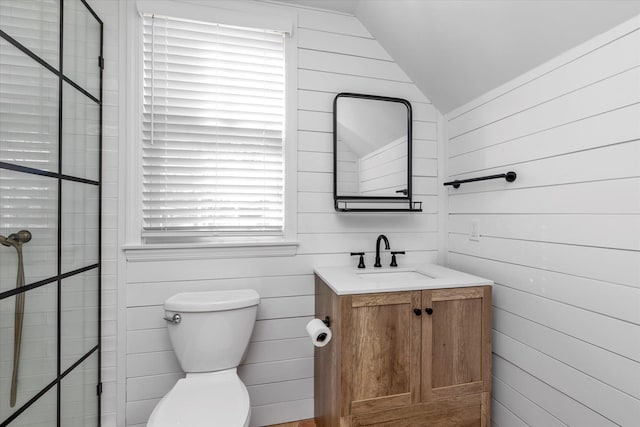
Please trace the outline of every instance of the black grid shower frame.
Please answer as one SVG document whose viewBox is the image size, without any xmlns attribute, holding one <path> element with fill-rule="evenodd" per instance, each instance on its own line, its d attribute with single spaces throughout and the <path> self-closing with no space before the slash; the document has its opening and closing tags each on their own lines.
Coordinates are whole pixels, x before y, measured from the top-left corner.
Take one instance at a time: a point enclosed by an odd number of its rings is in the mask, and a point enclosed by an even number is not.
<svg viewBox="0 0 640 427">
<path fill-rule="evenodd" d="M 95 97 L 63 73 L 63 54 L 64 0 L 60 0 L 59 11 L 59 69 L 57 69 L 12 37 L 0 29 L 0 37 L 8 42 L 57 76 L 59 81 L 58 96 L 58 173 L 0 161 L 0 168 L 17 172 L 54 178 L 58 180 L 57 227 L 57 274 L 51 277 L 0 293 L 0 300 L 53 283 L 57 283 L 57 377 L 17 410 L 4 420 L 0 420 L 0 427 L 8 426 L 43 395 L 57 386 L 57 427 L 61 427 L 61 418 L 60 383 L 64 378 L 93 354 L 97 354 L 98 364 L 96 383 L 96 397 L 98 401 L 97 426 L 101 426 L 101 402 L 100 395 L 102 391 L 101 374 L 101 314 L 102 298 L 101 292 L 102 226 L 102 155 L 103 93 L 103 22 L 85 0 L 79 0 L 100 25 L 100 52 L 97 58 L 99 69 L 99 98 Z M 63 106 L 62 89 L 65 81 L 99 106 L 99 119 L 98 152 L 99 158 L 98 181 L 62 174 L 60 170 L 62 166 L 63 124 L 62 110 Z M 61 301 L 62 280 L 94 269 L 97 270 L 98 289 L 98 321 L 97 344 L 65 370 L 61 370 Z M 61 264 L 62 250 L 61 232 L 62 226 L 62 181 L 77 182 L 98 187 L 98 262 L 78 269 L 63 273 Z"/>
</svg>

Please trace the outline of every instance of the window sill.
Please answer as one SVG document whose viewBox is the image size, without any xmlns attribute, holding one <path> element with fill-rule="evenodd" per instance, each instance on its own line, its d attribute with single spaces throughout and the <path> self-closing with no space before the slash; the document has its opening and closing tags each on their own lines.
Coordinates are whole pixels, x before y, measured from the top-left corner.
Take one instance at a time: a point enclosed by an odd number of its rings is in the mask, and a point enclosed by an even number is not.
<svg viewBox="0 0 640 427">
<path fill-rule="evenodd" d="M 217 243 L 161 244 L 128 245 L 123 247 L 127 261 L 132 262 L 160 261 L 211 259 L 238 258 L 267 257 L 282 257 L 295 255 L 299 244 L 297 241 L 273 241 L 269 242 L 221 242 Z"/>
</svg>

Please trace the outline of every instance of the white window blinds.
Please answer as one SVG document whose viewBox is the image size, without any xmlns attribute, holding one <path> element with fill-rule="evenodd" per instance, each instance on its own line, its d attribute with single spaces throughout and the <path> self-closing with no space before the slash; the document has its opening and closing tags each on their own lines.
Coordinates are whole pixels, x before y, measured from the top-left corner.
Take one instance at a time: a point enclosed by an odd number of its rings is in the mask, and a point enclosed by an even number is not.
<svg viewBox="0 0 640 427">
<path fill-rule="evenodd" d="M 234 27 L 163 17 L 143 16 L 144 53 L 143 148 L 143 235 L 191 234 L 280 234 L 283 230 L 283 201 L 284 75 L 284 34 L 271 31 Z"/>
</svg>

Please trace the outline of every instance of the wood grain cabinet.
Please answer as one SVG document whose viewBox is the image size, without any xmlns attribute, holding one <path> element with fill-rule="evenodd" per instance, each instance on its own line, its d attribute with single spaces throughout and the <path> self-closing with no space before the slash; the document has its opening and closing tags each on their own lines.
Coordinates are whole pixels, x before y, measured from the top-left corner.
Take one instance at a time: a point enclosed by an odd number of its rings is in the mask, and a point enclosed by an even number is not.
<svg viewBox="0 0 640 427">
<path fill-rule="evenodd" d="M 333 339 L 328 345 L 315 350 L 315 420 L 318 427 L 377 426 L 470 426 L 488 427 L 490 422 L 491 352 L 491 287 L 487 286 L 338 296 L 320 278 L 316 277 L 316 314 L 318 318 L 330 317 Z"/>
</svg>

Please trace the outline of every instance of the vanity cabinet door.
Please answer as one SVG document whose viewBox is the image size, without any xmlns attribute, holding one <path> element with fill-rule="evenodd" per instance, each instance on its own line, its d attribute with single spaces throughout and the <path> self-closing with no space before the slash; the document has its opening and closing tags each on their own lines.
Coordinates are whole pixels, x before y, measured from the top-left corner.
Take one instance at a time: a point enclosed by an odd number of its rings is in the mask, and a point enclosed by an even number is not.
<svg viewBox="0 0 640 427">
<path fill-rule="evenodd" d="M 426 311 L 422 321 L 423 358 L 422 363 L 422 401 L 479 393 L 489 393 L 491 385 L 491 287 L 470 287 L 466 288 L 429 290 L 422 291 L 423 305 Z"/>
<path fill-rule="evenodd" d="M 343 335 L 342 358 L 342 386 L 341 395 L 343 415 L 352 415 L 404 406 L 419 402 L 420 398 L 420 359 L 421 349 L 420 334 L 422 313 L 416 314 L 415 310 L 421 308 L 421 291 L 354 295 L 343 299 L 343 326 L 341 331 Z"/>
</svg>

